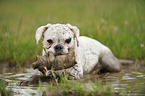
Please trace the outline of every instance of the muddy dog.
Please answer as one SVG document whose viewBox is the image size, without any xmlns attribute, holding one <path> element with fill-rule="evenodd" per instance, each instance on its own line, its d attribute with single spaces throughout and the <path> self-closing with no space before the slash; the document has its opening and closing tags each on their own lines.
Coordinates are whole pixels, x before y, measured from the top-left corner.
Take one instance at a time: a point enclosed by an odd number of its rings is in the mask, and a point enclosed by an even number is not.
<svg viewBox="0 0 145 96">
<path fill-rule="evenodd" d="M 73 26 L 69 24 L 47 24 L 47 25 L 39 27 L 37 30 L 35 36 L 37 45 L 42 36 L 44 38 L 43 43 L 43 55 L 45 55 L 49 52 L 51 52 L 56 56 L 66 55 L 70 52 L 68 51 L 73 51 L 75 55 L 74 55 L 76 63 L 75 66 L 72 67 L 64 70 L 76 79 L 80 79 L 84 77 L 82 76 L 85 74 L 87 74 L 93 71 L 93 69 L 98 67 L 100 70 L 104 69 L 110 72 L 117 72 L 121 71 L 121 65 L 118 59 L 116 58 L 108 47 L 102 44 L 98 41 L 88 37 L 84 36 L 79 36 L 79 29 L 75 26 Z M 72 50 L 68 50 L 72 48 L 74 49 Z"/>
</svg>

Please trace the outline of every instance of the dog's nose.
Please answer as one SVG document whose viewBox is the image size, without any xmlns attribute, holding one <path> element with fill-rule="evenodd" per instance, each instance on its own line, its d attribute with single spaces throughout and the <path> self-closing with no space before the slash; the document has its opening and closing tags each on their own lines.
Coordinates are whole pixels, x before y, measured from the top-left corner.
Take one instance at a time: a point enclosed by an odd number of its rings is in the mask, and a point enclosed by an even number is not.
<svg viewBox="0 0 145 96">
<path fill-rule="evenodd" d="M 55 52 L 59 52 L 62 51 L 63 47 L 62 45 L 57 45 L 54 47 L 55 51 Z"/>
</svg>

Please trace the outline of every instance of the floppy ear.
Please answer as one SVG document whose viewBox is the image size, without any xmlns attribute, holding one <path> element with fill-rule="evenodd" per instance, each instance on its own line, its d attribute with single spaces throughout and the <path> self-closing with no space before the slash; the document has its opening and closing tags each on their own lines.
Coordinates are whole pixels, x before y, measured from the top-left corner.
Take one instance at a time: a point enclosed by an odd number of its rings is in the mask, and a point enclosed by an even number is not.
<svg viewBox="0 0 145 96">
<path fill-rule="evenodd" d="M 75 38 L 77 42 L 77 46 L 79 47 L 79 40 L 78 42 L 79 34 L 79 29 L 75 26 L 73 26 L 69 24 L 67 24 L 67 25 L 74 34 L 74 38 Z"/>
<path fill-rule="evenodd" d="M 36 31 L 35 37 L 37 45 L 38 45 L 38 43 L 44 33 L 48 28 L 49 26 L 50 28 L 51 24 L 47 24 L 47 25 L 39 27 Z"/>
</svg>

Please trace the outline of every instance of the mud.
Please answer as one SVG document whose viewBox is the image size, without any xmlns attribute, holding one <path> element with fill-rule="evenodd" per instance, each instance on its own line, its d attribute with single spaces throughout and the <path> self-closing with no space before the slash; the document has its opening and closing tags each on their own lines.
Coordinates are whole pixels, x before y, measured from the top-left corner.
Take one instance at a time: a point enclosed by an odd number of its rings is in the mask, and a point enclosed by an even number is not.
<svg viewBox="0 0 145 96">
<path fill-rule="evenodd" d="M 105 86 L 106 85 L 106 81 L 111 84 L 113 89 L 114 93 L 121 95 L 145 95 L 145 69 L 144 65 L 141 65 L 137 63 L 133 64 L 125 65 L 124 64 L 122 68 L 123 70 L 119 73 L 112 73 L 94 74 L 90 74 L 86 75 L 82 81 L 82 83 L 86 84 L 90 81 L 94 82 L 97 78 L 97 80 L 101 80 L 103 85 Z M 45 87 L 42 88 L 42 86 L 34 85 L 29 82 L 27 82 L 29 86 L 20 86 L 18 85 L 21 81 L 26 80 L 27 80 L 32 76 L 37 76 L 34 78 L 41 77 L 41 79 L 45 80 L 47 80 L 43 82 L 48 82 L 49 79 L 45 79 L 39 75 L 35 75 L 37 74 L 41 74 L 35 70 L 32 69 L 34 68 L 26 68 L 20 69 L 16 68 L 8 68 L 5 64 L 1 64 L 0 71 L 0 78 L 1 80 L 5 78 L 5 80 L 8 84 L 7 88 L 11 88 L 13 92 L 12 95 L 20 96 L 21 95 L 27 96 L 36 95 L 41 95 L 45 93 L 46 95 Z M 51 93 L 47 91 L 47 94 L 51 94 Z M 38 82 L 37 80 L 34 82 Z"/>
</svg>

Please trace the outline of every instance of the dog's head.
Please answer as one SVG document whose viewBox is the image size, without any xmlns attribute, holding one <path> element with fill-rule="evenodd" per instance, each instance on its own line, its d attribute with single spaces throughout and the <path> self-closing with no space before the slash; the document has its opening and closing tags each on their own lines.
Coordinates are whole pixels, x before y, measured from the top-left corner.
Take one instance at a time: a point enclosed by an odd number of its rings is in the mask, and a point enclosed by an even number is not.
<svg viewBox="0 0 145 96">
<path fill-rule="evenodd" d="M 68 53 L 70 48 L 74 48 L 75 46 L 79 46 L 78 41 L 79 33 L 79 29 L 76 27 L 69 24 L 56 24 L 50 25 L 52 24 L 47 24 L 46 26 L 42 26 L 37 29 L 35 37 L 36 39 L 37 45 L 42 36 L 44 37 L 43 44 L 43 48 L 45 49 L 46 53 L 49 52 L 53 52 L 55 56 L 56 55 L 64 55 Z"/>
</svg>

